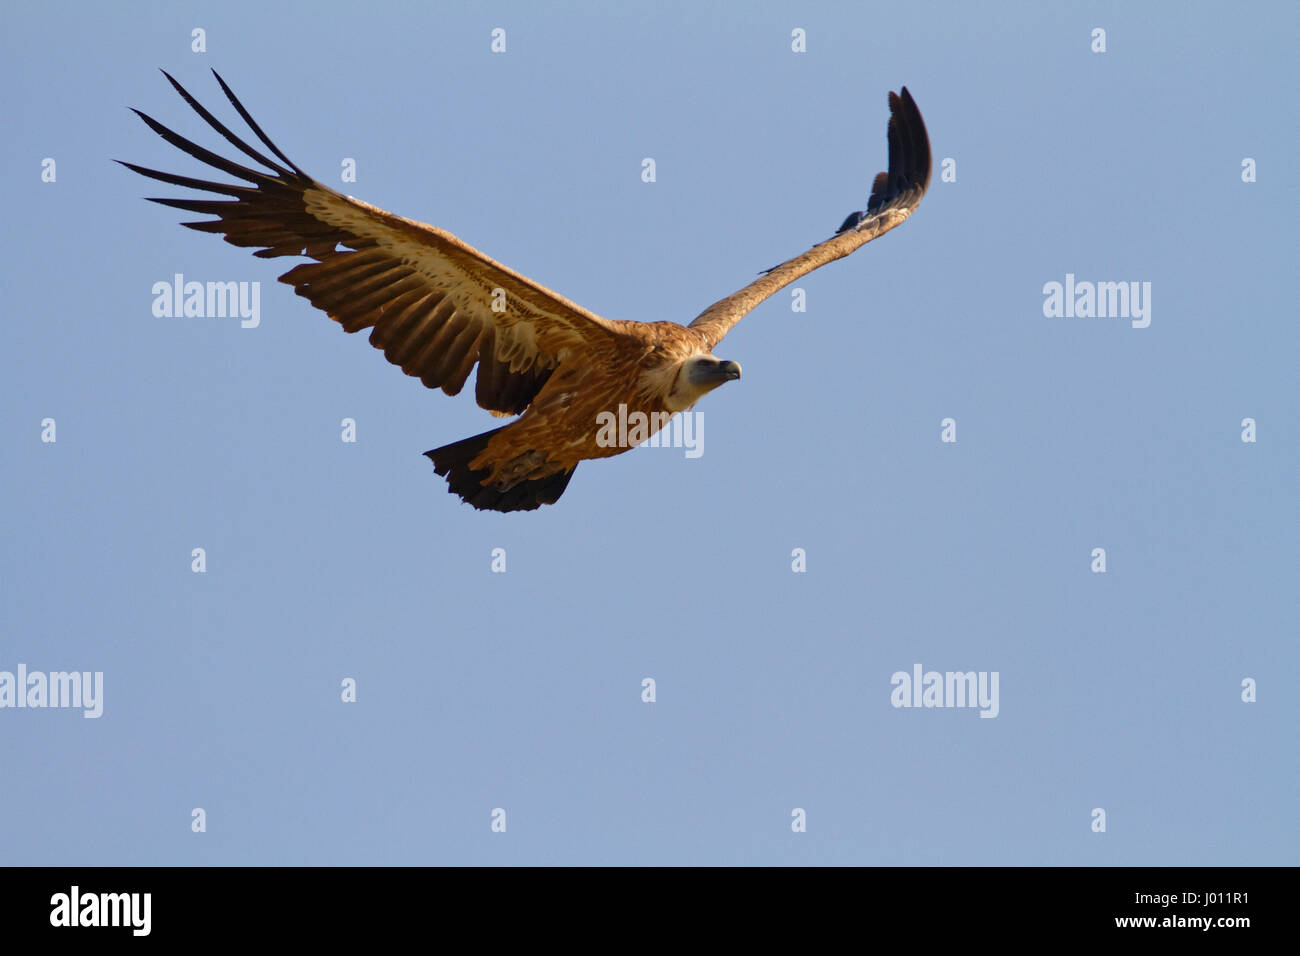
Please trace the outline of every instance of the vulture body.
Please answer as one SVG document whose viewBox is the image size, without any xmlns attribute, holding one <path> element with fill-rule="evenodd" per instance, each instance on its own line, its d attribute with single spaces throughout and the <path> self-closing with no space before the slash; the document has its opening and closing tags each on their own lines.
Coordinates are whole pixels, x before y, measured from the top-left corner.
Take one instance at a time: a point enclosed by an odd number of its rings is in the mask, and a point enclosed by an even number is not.
<svg viewBox="0 0 1300 956">
<path fill-rule="evenodd" d="M 650 434 L 713 389 L 741 376 L 738 363 L 716 359 L 712 350 L 744 315 L 777 291 L 821 265 L 844 256 L 906 220 L 927 189 L 931 168 L 930 147 L 922 118 L 906 88 L 889 96 L 889 169 L 876 176 L 866 211 L 851 213 L 836 234 L 704 310 L 689 326 L 605 319 L 486 256 L 443 229 L 395 215 L 335 191 L 308 176 L 270 141 L 220 76 L 214 73 L 227 99 L 274 160 L 241 139 L 164 72 L 175 90 L 218 134 L 264 169 L 249 168 L 195 144 L 136 109 L 136 114 L 165 141 L 241 183 L 226 184 L 172 174 L 128 163 L 122 165 L 150 179 L 230 198 L 216 200 L 152 198 L 154 202 L 216 218 L 182 225 L 218 234 L 234 245 L 256 248 L 256 257 L 307 257 L 279 278 L 351 333 L 370 328 L 369 341 L 403 371 L 450 395 L 459 394 L 477 365 L 475 395 L 478 405 L 498 416 L 520 416 L 502 427 L 426 452 L 452 492 L 476 508 L 505 512 L 534 509 L 558 501 L 579 461 L 619 455 L 630 447 L 600 440 L 601 414 L 646 414 Z"/>
</svg>

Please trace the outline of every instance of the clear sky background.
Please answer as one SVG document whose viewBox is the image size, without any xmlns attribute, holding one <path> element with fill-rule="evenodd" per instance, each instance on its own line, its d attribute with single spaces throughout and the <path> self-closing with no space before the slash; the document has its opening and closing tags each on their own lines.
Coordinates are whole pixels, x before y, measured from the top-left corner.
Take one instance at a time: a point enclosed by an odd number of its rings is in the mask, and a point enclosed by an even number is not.
<svg viewBox="0 0 1300 956">
<path fill-rule="evenodd" d="M 103 671 L 105 712 L 0 709 L 0 861 L 30 864 L 1297 864 L 1298 480 L 1296 4 L 1151 4 L 559 4 L 21 4 L 6 6 L 2 45 L 4 209 L 0 669 Z M 646 448 L 580 467 L 560 504 L 522 515 L 480 514 L 450 495 L 421 452 L 493 426 L 471 397 L 430 392 L 274 280 L 299 260 L 267 260 L 176 224 L 192 216 L 141 201 L 187 191 L 140 179 L 110 159 L 209 177 L 126 111 L 133 105 L 213 149 L 233 153 L 168 87 L 161 66 L 231 125 L 238 123 L 208 70 L 217 67 L 278 146 L 320 180 L 396 213 L 434 223 L 604 316 L 685 322 L 765 268 L 828 236 L 865 198 L 885 159 L 886 92 L 906 83 L 925 116 L 937 165 L 930 193 L 905 227 L 800 281 L 808 311 L 793 312 L 788 290 L 757 308 L 716 350 L 745 375 L 703 400 L 704 455 Z M 1000 713 L 891 707 L 891 674 L 913 668 L 1000 673 Z M 261 281 L 261 321 L 154 317 L 152 285 L 179 273 L 200 281 Z M 1044 283 L 1078 280 L 1151 282 L 1151 323 L 1043 316 Z M 340 441 L 341 419 L 357 420 L 357 443 Z M 206 549 L 207 573 L 191 573 L 191 549 Z M 489 51 L 494 27 L 506 29 L 507 53 Z M 340 701 L 342 679 L 357 680 L 357 703 Z M 57 420 L 57 443 L 41 442 L 42 419 Z M 940 442 L 942 419 L 956 420 L 957 443 Z M 641 182 L 642 158 L 656 159 L 657 182 Z M 344 157 L 356 159 L 357 182 L 339 180 Z M 192 28 L 206 29 L 206 53 L 191 52 Z M 1107 53 L 1091 52 L 1093 28 L 1106 29 Z M 1107 572 L 1091 572 L 1093 548 L 1106 548 Z M 807 53 L 791 52 L 792 29 L 806 30 Z"/>
</svg>

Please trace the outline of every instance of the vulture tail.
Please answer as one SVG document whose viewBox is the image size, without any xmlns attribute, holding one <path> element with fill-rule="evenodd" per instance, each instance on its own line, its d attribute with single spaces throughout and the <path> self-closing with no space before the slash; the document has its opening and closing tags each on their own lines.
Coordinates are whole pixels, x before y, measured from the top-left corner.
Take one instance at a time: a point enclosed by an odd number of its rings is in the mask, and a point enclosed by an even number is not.
<svg viewBox="0 0 1300 956">
<path fill-rule="evenodd" d="M 540 478 L 524 480 L 504 490 L 492 485 L 485 486 L 481 482 L 490 475 L 491 468 L 471 469 L 469 463 L 484 450 L 489 441 L 503 428 L 498 428 L 424 453 L 434 464 L 436 474 L 446 477 L 450 491 L 477 509 L 504 512 L 535 510 L 542 505 L 555 503 L 565 491 L 574 469 L 557 472 Z"/>
</svg>

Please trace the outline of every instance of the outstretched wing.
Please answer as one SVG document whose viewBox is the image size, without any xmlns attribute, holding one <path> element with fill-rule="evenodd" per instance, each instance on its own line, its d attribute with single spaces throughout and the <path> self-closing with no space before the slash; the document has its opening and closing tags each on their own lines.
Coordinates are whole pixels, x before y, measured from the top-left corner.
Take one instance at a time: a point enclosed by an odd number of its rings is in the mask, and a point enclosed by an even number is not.
<svg viewBox="0 0 1300 956">
<path fill-rule="evenodd" d="M 174 88 L 201 117 L 236 148 L 271 172 L 247 168 L 185 139 L 138 110 L 133 111 L 164 140 L 205 163 L 250 185 L 216 183 L 121 163 L 134 171 L 158 181 L 235 198 L 228 200 L 151 198 L 154 202 L 218 218 L 182 224 L 196 230 L 221 234 L 233 245 L 258 248 L 258 257 L 303 256 L 314 260 L 297 266 L 279 277 L 351 333 L 372 327 L 370 342 L 391 362 L 429 386 L 456 395 L 477 363 L 476 398 L 480 406 L 502 415 L 522 413 L 556 367 L 570 356 L 613 345 L 618 326 L 486 256 L 445 230 L 389 213 L 320 184 L 291 162 L 265 135 L 220 76 L 213 72 L 232 105 L 264 146 L 282 162 L 273 161 L 235 135 L 164 71 Z"/>
<path fill-rule="evenodd" d="M 928 186 L 931 170 L 930 146 L 923 120 L 908 90 L 904 86 L 899 94 L 889 93 L 891 116 L 888 125 L 888 170 L 875 176 L 866 211 L 851 213 L 833 237 L 820 243 L 801 255 L 765 272 L 761 277 L 735 293 L 711 305 L 692 322 L 690 326 L 705 333 L 711 347 L 717 344 L 736 323 L 760 303 L 790 283 L 825 264 L 848 255 L 864 244 L 901 224 L 918 205 Z"/>
</svg>

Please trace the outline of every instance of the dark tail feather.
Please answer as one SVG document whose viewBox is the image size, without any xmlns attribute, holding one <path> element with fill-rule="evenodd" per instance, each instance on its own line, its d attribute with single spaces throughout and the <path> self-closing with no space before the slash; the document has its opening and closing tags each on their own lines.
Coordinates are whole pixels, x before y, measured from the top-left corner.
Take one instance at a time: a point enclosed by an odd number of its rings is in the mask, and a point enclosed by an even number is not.
<svg viewBox="0 0 1300 956">
<path fill-rule="evenodd" d="M 535 510 L 542 505 L 555 503 L 566 489 L 574 469 L 560 471 L 542 478 L 522 481 L 505 490 L 480 483 L 491 473 L 489 468 L 471 470 L 469 463 L 483 451 L 492 437 L 502 429 L 498 428 L 424 453 L 434 462 L 436 474 L 447 477 L 450 492 L 457 495 L 477 509 L 504 512 Z"/>
</svg>

